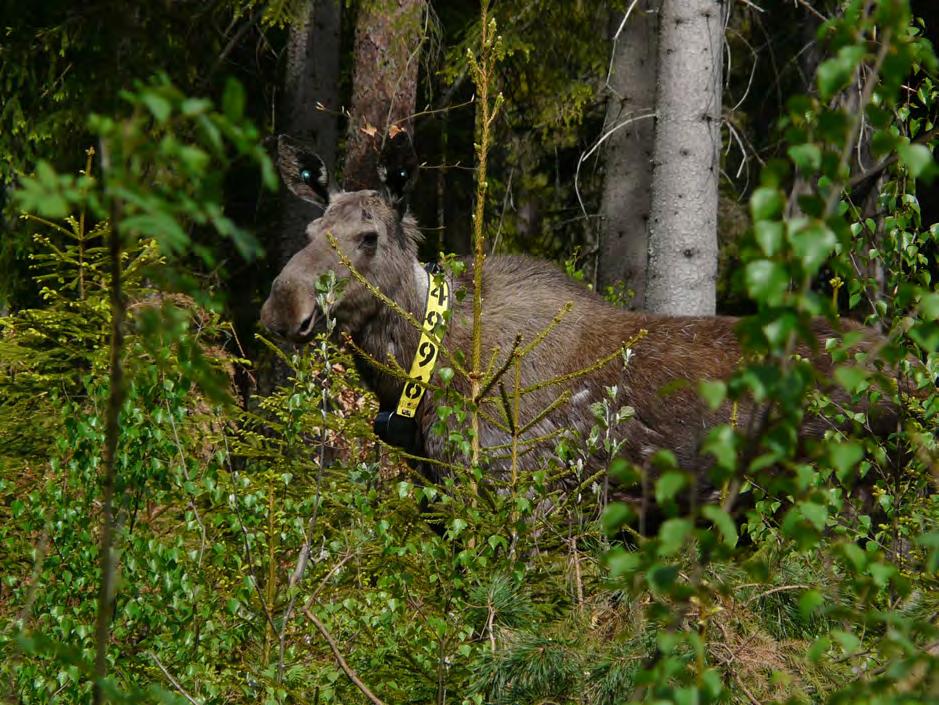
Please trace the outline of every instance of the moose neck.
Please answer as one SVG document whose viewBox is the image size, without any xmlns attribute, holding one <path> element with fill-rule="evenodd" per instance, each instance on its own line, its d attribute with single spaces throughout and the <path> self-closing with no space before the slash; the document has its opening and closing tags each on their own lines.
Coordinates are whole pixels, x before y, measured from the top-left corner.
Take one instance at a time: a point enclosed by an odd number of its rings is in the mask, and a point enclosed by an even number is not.
<svg viewBox="0 0 939 705">
<path fill-rule="evenodd" d="M 393 358 L 401 369 L 409 369 L 419 341 L 420 333 L 400 312 L 380 302 L 376 313 L 359 330 L 352 333 L 353 341 L 368 357 L 386 366 L 393 366 L 388 357 Z M 423 320 L 423 311 L 426 301 L 427 285 L 426 272 L 415 258 L 409 272 L 392 285 L 381 290 L 401 309 L 418 321 Z M 405 380 L 383 372 L 366 359 L 356 356 L 357 367 L 364 381 L 378 397 L 382 408 L 391 408 L 397 404 Z"/>
</svg>

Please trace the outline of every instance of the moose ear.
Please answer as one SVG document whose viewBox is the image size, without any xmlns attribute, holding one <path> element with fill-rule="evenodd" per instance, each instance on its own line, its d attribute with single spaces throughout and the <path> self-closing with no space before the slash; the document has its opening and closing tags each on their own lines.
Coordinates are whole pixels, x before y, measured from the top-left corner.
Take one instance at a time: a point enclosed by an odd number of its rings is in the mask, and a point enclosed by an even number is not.
<svg viewBox="0 0 939 705">
<path fill-rule="evenodd" d="M 325 164 L 321 158 L 298 141 L 286 135 L 280 135 L 277 142 L 278 166 L 282 179 L 289 190 L 300 198 L 325 208 L 330 198 L 328 172 Z"/>
<path fill-rule="evenodd" d="M 385 194 L 393 204 L 399 207 L 403 205 L 407 197 L 414 187 L 418 173 L 418 160 L 411 137 L 406 131 L 393 127 L 383 145 L 378 168 L 379 176 L 384 188 Z"/>
</svg>

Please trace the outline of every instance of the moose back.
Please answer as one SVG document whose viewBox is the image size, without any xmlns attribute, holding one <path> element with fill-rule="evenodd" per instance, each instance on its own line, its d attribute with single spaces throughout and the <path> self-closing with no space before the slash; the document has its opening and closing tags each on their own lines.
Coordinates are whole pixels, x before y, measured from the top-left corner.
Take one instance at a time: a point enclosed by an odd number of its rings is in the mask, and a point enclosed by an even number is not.
<svg viewBox="0 0 939 705">
<path fill-rule="evenodd" d="M 529 451 L 519 459 L 523 467 L 537 467 L 552 451 L 551 443 L 524 443 L 566 429 L 585 438 L 596 421 L 591 409 L 613 385 L 619 390 L 615 404 L 632 406 L 635 415 L 616 429 L 624 457 L 641 466 L 659 449 L 671 449 L 683 469 L 702 470 L 709 464 L 698 452 L 707 430 L 732 418 L 740 429 L 758 428 L 766 407 L 746 401 L 712 410 L 698 397 L 699 381 L 729 378 L 741 362 L 741 351 L 734 329 L 738 319 L 727 317 L 662 317 L 618 309 L 569 278 L 553 264 L 524 256 L 491 256 L 486 258 L 482 278 L 482 350 L 500 350 L 492 368 L 502 367 L 520 335 L 523 348 L 548 328 L 550 332 L 520 360 L 520 387 L 532 390 L 520 398 L 517 429 L 528 427 L 520 440 Z M 278 145 L 280 174 L 293 194 L 325 207 L 324 215 L 307 226 L 308 244 L 291 259 L 276 278 L 260 315 L 263 325 L 294 342 L 308 342 L 321 327 L 323 312 L 317 308 L 315 282 L 330 269 L 347 281 L 331 312 L 338 326 L 366 356 L 360 366 L 365 382 L 377 396 L 382 410 L 395 409 L 405 381 L 387 370 L 392 357 L 399 369 L 409 369 L 421 332 L 349 272 L 349 264 L 374 288 L 419 321 L 423 316 L 429 278 L 417 257 L 420 231 L 401 205 L 412 176 L 405 167 L 395 170 L 383 191 L 333 192 L 320 159 L 284 137 Z M 442 346 L 470 361 L 472 341 L 472 296 L 454 299 Z M 438 418 L 433 394 L 425 394 L 417 411 L 414 443 L 427 458 L 448 459 L 447 439 L 431 430 Z M 482 403 L 481 446 L 507 448 L 511 442 L 503 401 L 493 392 Z M 836 334 L 826 321 L 813 323 L 818 346 L 803 346 L 798 352 L 811 358 L 822 379 L 829 379 L 832 362 L 820 341 Z M 832 426 L 822 418 L 808 416 L 801 433 L 815 437 Z M 470 396 L 470 380 L 456 374 L 450 386 L 466 397 Z M 847 320 L 841 328 L 864 331 L 863 349 L 872 346 L 876 335 Z M 451 281 L 451 289 L 473 291 L 470 275 Z M 627 364 L 617 352 L 628 340 L 635 340 Z M 504 378 L 510 396 L 515 384 L 514 367 Z M 891 412 L 879 413 L 878 424 L 890 427 Z M 582 375 L 574 374 L 605 358 L 610 360 Z M 847 404 L 844 393 L 834 388 L 827 391 Z"/>
</svg>

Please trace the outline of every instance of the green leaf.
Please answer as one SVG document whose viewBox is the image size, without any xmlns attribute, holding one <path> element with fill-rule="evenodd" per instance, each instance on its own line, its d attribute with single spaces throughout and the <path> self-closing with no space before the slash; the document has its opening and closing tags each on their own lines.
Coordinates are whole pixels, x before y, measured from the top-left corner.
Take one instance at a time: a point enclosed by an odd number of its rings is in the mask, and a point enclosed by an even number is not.
<svg viewBox="0 0 939 705">
<path fill-rule="evenodd" d="M 809 589 L 802 594 L 799 600 L 799 609 L 804 618 L 808 618 L 820 607 L 825 603 L 825 597 L 820 591 L 813 589 Z"/>
<path fill-rule="evenodd" d="M 466 529 L 468 525 L 466 521 L 456 516 L 450 523 L 447 533 L 448 537 L 453 538 L 457 537 L 462 531 Z"/>
<path fill-rule="evenodd" d="M 935 573 L 939 572 L 939 531 L 931 531 L 920 536 L 916 539 L 916 543 L 928 549 L 928 553 L 926 563 L 926 568 L 929 573 Z"/>
<path fill-rule="evenodd" d="M 243 117 L 246 100 L 244 88 L 240 82 L 233 78 L 229 78 L 226 83 L 222 98 L 222 107 L 225 117 L 230 121 L 235 122 L 240 121 Z"/>
<path fill-rule="evenodd" d="M 70 213 L 68 203 L 60 194 L 45 190 L 35 179 L 22 178 L 19 189 L 15 193 L 15 198 L 19 207 L 26 213 L 39 214 L 51 219 L 61 219 Z"/>
<path fill-rule="evenodd" d="M 690 520 L 683 518 L 673 518 L 664 522 L 660 528 L 658 536 L 660 541 L 658 549 L 658 555 L 662 557 L 672 555 L 678 552 L 693 529 L 693 525 Z"/>
<path fill-rule="evenodd" d="M 212 102 L 204 98 L 185 98 L 180 105 L 180 110 L 182 114 L 188 117 L 209 112 L 212 108 Z"/>
<path fill-rule="evenodd" d="M 916 539 L 916 543 L 927 548 L 932 549 L 939 550 L 939 530 L 935 530 L 921 535 Z"/>
<path fill-rule="evenodd" d="M 135 231 L 145 237 L 151 237 L 159 243 L 161 251 L 170 254 L 181 253 L 188 245 L 190 240 L 188 235 L 171 213 L 162 210 L 142 213 L 125 218 L 122 224 L 128 231 Z"/>
<path fill-rule="evenodd" d="M 847 474 L 864 456 L 864 450 L 862 445 L 855 441 L 844 441 L 829 446 L 829 456 L 832 464 L 838 474 L 838 478 L 845 478 Z"/>
<path fill-rule="evenodd" d="M 841 551 L 844 556 L 849 562 L 856 572 L 861 572 L 867 566 L 867 555 L 861 548 L 854 543 L 846 542 L 841 547 Z"/>
<path fill-rule="evenodd" d="M 635 514 L 633 510 L 628 504 L 621 502 L 612 502 L 606 508 L 603 513 L 601 522 L 607 534 L 614 534 L 627 524 L 634 518 Z"/>
<path fill-rule="evenodd" d="M 20 209 L 28 213 L 39 214 L 49 218 L 57 219 L 64 218 L 69 214 L 70 200 L 75 195 L 70 187 L 72 180 L 69 176 L 60 176 L 48 162 L 42 160 L 37 163 L 34 176 L 22 178 L 19 187 L 14 193 L 14 197 Z"/>
<path fill-rule="evenodd" d="M 141 94 L 140 99 L 146 106 L 157 121 L 162 124 L 168 120 L 172 112 L 172 104 L 163 96 L 152 90 L 147 90 Z"/>
<path fill-rule="evenodd" d="M 907 143 L 898 145 L 897 152 L 901 162 L 907 167 L 914 178 L 917 178 L 927 173 L 931 168 L 935 168 L 935 165 L 932 153 L 926 146 L 919 144 L 912 144 Z"/>
<path fill-rule="evenodd" d="M 724 543 L 732 547 L 736 545 L 739 537 L 736 524 L 732 518 L 726 511 L 715 505 L 705 505 L 702 509 L 702 515 L 711 521 L 718 530 Z"/>
<path fill-rule="evenodd" d="M 852 366 L 838 366 L 834 372 L 834 379 L 847 391 L 853 393 L 857 393 L 863 390 L 867 385 L 868 374 L 863 368 Z"/>
<path fill-rule="evenodd" d="M 788 154 L 798 168 L 804 172 L 812 172 L 816 171 L 820 168 L 822 156 L 821 150 L 816 144 L 806 143 L 807 144 L 795 145 L 788 149 Z"/>
<path fill-rule="evenodd" d="M 210 156 L 203 150 L 199 148 L 187 145 L 182 145 L 176 151 L 176 156 L 183 165 L 193 174 L 200 175 L 204 173 L 210 162 Z"/>
<path fill-rule="evenodd" d="M 629 551 L 621 546 L 616 546 L 608 552 L 605 558 L 606 564 L 612 577 L 626 577 L 635 573 L 641 566 L 641 554 Z"/>
<path fill-rule="evenodd" d="M 727 392 L 727 387 L 726 383 L 720 380 L 704 380 L 699 385 L 699 395 L 704 399 L 708 406 L 712 411 L 718 409 L 725 399 Z"/>
<path fill-rule="evenodd" d="M 821 99 L 826 101 L 850 82 L 856 68 L 864 56 L 865 50 L 863 46 L 855 45 L 850 45 L 841 48 L 835 57 L 821 63 L 818 68 L 816 78 Z"/>
<path fill-rule="evenodd" d="M 653 566 L 647 571 L 646 576 L 647 581 L 652 588 L 656 590 L 663 591 L 667 590 L 674 584 L 679 572 L 677 566 L 657 564 Z"/>
<path fill-rule="evenodd" d="M 924 319 L 930 321 L 939 320 L 939 293 L 932 292 L 923 294 L 918 305 L 920 316 Z"/>
<path fill-rule="evenodd" d="M 701 702 L 717 702 L 720 695 L 723 690 L 723 684 L 720 672 L 715 668 L 706 668 L 701 675 L 701 683 L 705 692 L 708 697 Z"/>
<path fill-rule="evenodd" d="M 790 334 L 794 331 L 798 324 L 798 316 L 790 309 L 782 309 L 774 312 L 774 318 L 766 322 L 762 329 L 770 345 L 779 348 L 783 347 L 789 339 Z"/>
<path fill-rule="evenodd" d="M 807 651 L 807 658 L 812 662 L 818 662 L 823 658 L 831 646 L 831 641 L 826 637 L 820 637 L 814 641 Z"/>
<path fill-rule="evenodd" d="M 499 546 L 508 547 L 508 542 L 505 537 L 497 534 L 491 534 L 487 540 L 487 542 L 492 550 L 497 550 Z"/>
<path fill-rule="evenodd" d="M 783 242 L 785 230 L 782 222 L 769 220 L 761 220 L 754 223 L 754 236 L 761 249 L 766 256 L 772 256 L 781 250 Z"/>
<path fill-rule="evenodd" d="M 909 331 L 910 338 L 927 351 L 933 351 L 939 348 L 939 323 L 931 321 L 914 325 Z"/>
<path fill-rule="evenodd" d="M 203 138 L 214 151 L 219 155 L 224 154 L 224 144 L 221 131 L 217 123 L 222 120 L 220 116 L 214 114 L 212 115 L 197 115 L 196 121 Z M 264 161 L 269 163 L 269 159 Z"/>
<path fill-rule="evenodd" d="M 813 502 L 804 501 L 799 503 L 799 509 L 802 516 L 806 519 L 819 531 L 823 531 L 827 523 L 828 513 L 828 508 L 824 505 Z"/>
<path fill-rule="evenodd" d="M 687 483 L 687 477 L 685 473 L 680 471 L 668 471 L 659 477 L 655 485 L 655 491 L 656 501 L 661 504 L 673 501 L 675 496 Z"/>
<path fill-rule="evenodd" d="M 701 448 L 702 453 L 706 453 L 714 456 L 718 466 L 727 470 L 733 470 L 736 465 L 739 440 L 734 429 L 728 422 L 712 428 L 707 434 Z"/>
<path fill-rule="evenodd" d="M 789 237 L 794 252 L 801 262 L 804 270 L 809 274 L 814 274 L 826 261 L 831 254 L 837 243 L 837 239 L 834 232 L 821 221 L 814 221 L 799 229 Z"/>
<path fill-rule="evenodd" d="M 745 272 L 745 277 L 748 293 L 754 300 L 771 306 L 776 306 L 782 303 L 790 282 L 788 273 L 784 267 L 777 262 L 765 259 L 751 261 L 747 266 Z"/>
<path fill-rule="evenodd" d="M 649 459 L 653 467 L 659 470 L 678 469 L 678 463 L 677 458 L 671 450 L 667 449 L 660 449 Z"/>
<path fill-rule="evenodd" d="M 765 187 L 759 187 L 752 195 L 750 201 L 750 208 L 754 221 L 767 220 L 771 220 L 779 217 L 782 213 L 785 203 L 785 199 L 781 191 L 777 188 Z"/>
<path fill-rule="evenodd" d="M 868 566 L 868 570 L 875 584 L 879 587 L 883 588 L 887 586 L 891 578 L 897 574 L 897 570 L 895 566 L 889 564 L 877 562 L 878 563 L 872 563 Z"/>
</svg>

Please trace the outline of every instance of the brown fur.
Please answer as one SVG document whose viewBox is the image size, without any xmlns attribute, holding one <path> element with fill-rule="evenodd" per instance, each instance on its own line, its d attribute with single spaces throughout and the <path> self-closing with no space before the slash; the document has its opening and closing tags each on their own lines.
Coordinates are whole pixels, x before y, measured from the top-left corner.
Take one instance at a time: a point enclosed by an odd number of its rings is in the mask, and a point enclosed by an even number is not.
<svg viewBox="0 0 939 705">
<path fill-rule="evenodd" d="M 522 424 L 533 418 L 568 388 L 573 399 L 536 424 L 525 436 L 535 438 L 559 429 L 571 429 L 586 438 L 595 422 L 589 406 L 604 397 L 604 388 L 616 385 L 620 392 L 615 404 L 633 406 L 636 415 L 617 429 L 625 457 L 641 465 L 659 448 L 671 449 L 684 469 L 700 469 L 707 464 L 699 455 L 700 443 L 709 429 L 731 418 L 729 403 L 712 412 L 700 399 L 697 392 L 700 380 L 729 378 L 740 362 L 741 352 L 734 330 L 737 319 L 726 317 L 662 317 L 627 311 L 613 307 L 550 264 L 525 256 L 493 256 L 486 260 L 483 277 L 482 341 L 485 359 L 497 347 L 501 364 L 519 333 L 524 345 L 545 328 L 568 301 L 573 308 L 549 335 L 522 360 L 521 381 L 526 386 L 579 370 L 617 349 L 644 328 L 649 333 L 635 345 L 628 367 L 618 357 L 592 374 L 539 390 L 522 398 Z M 313 284 L 329 268 L 341 277 L 349 276 L 326 237 L 330 231 L 355 268 L 372 284 L 420 320 L 423 316 L 425 280 L 416 258 L 418 232 L 413 221 L 400 218 L 392 204 L 375 191 L 361 191 L 335 196 L 323 216 L 308 226 L 309 245 L 293 257 L 275 281 L 260 318 L 266 327 L 302 343 L 314 334 L 308 316 L 316 317 Z M 380 362 L 393 355 L 402 368 L 409 368 L 418 340 L 418 331 L 351 277 L 333 311 L 339 329 L 348 333 L 358 346 Z M 455 302 L 443 346 L 471 360 L 472 311 L 470 274 L 451 284 L 468 292 L 463 302 Z M 427 457 L 445 459 L 445 440 L 430 430 L 437 418 L 433 395 L 426 394 L 418 412 L 419 424 Z M 404 382 L 366 366 L 366 380 L 385 410 L 395 408 Z M 762 406 L 742 402 L 737 410 L 738 428 L 756 428 Z M 511 437 L 495 426 L 483 422 L 480 438 L 484 447 L 508 443 Z M 825 377 L 833 364 L 820 343 L 817 350 L 801 349 Z M 817 436 L 829 425 L 815 417 L 805 419 L 803 434 Z M 551 451 L 550 445 L 523 457 L 524 467 L 538 466 Z M 826 322 L 817 321 L 814 330 L 820 341 L 835 334 Z M 452 384 L 461 394 L 469 395 L 469 382 L 457 374 Z M 373 249 L 364 244 L 363 233 L 376 233 L 378 242 Z M 495 418 L 504 418 L 500 409 L 492 402 L 485 409 Z M 514 386 L 514 374 L 510 371 L 503 379 L 510 394 Z M 845 321 L 846 329 L 860 329 L 859 325 Z M 875 335 L 868 330 L 865 347 Z M 442 356 L 436 369 L 447 364 Z"/>
</svg>

